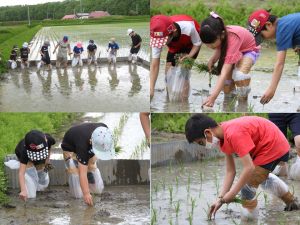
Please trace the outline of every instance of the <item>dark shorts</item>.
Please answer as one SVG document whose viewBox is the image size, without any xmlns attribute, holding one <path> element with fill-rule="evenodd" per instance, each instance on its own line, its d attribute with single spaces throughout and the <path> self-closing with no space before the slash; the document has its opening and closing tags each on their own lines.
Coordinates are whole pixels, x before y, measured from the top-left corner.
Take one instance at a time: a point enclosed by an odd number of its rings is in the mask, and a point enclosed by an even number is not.
<svg viewBox="0 0 300 225">
<path fill-rule="evenodd" d="M 278 159 L 275 160 L 269 163 L 264 165 L 260 165 L 260 167 L 264 167 L 263 168 L 270 171 L 271 173 L 274 170 L 277 165 L 281 162 L 288 162 L 289 158 L 289 152 L 287 152 L 287 153 L 283 155 L 283 156 Z"/>
<path fill-rule="evenodd" d="M 20 59 L 24 62 L 27 62 L 28 61 L 28 57 L 26 58 L 22 58 Z"/>
<path fill-rule="evenodd" d="M 139 52 L 140 48 L 141 47 L 135 48 L 132 47 L 130 50 L 130 53 L 133 54 L 137 54 Z"/>
<path fill-rule="evenodd" d="M 49 65 L 51 63 L 50 58 L 51 57 L 45 56 L 47 57 L 42 57 L 42 61 L 46 64 Z"/>
<path fill-rule="evenodd" d="M 269 116 L 269 120 L 273 122 L 282 132 L 287 138 L 287 129 L 289 128 L 291 130 L 293 138 L 298 135 L 300 135 L 300 113 L 270 113 Z"/>
<path fill-rule="evenodd" d="M 171 62 L 173 67 L 174 66 L 176 65 L 176 60 L 175 58 L 176 54 L 182 54 L 180 53 L 189 54 L 191 50 L 192 49 L 180 49 L 182 50 L 175 53 L 172 53 L 168 51 L 167 56 L 167 60 L 166 58 L 167 63 Z M 197 58 L 200 50 L 191 58 L 195 59 Z"/>
</svg>

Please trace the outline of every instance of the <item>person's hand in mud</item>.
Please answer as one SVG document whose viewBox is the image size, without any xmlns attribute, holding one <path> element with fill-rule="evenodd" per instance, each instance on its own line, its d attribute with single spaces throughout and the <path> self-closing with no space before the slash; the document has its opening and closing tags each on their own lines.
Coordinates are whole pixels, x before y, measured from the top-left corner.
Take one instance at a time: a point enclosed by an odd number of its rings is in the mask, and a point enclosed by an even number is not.
<svg viewBox="0 0 300 225">
<path fill-rule="evenodd" d="M 275 90 L 271 89 L 273 88 L 268 88 L 266 92 L 265 92 L 261 98 L 260 103 L 264 105 L 265 104 L 269 103 L 269 102 L 273 97 L 275 93 Z"/>
<path fill-rule="evenodd" d="M 93 201 L 92 197 L 90 193 L 86 193 L 85 195 L 84 193 L 83 199 L 84 197 L 84 201 L 87 205 L 92 206 L 93 206 Z"/>
<path fill-rule="evenodd" d="M 27 195 L 27 191 L 25 190 L 21 191 L 19 194 L 19 198 L 24 201 L 26 201 L 28 196 Z"/>
<path fill-rule="evenodd" d="M 204 102 L 203 101 L 202 108 L 205 106 L 208 107 L 213 107 L 215 100 L 216 99 L 212 96 L 208 96 Z"/>
<path fill-rule="evenodd" d="M 214 219 L 215 217 L 215 215 L 216 213 L 223 204 L 220 198 L 218 198 L 215 202 L 210 208 L 210 210 L 208 215 L 208 219 L 210 220 L 212 219 L 212 215 Z"/>
</svg>

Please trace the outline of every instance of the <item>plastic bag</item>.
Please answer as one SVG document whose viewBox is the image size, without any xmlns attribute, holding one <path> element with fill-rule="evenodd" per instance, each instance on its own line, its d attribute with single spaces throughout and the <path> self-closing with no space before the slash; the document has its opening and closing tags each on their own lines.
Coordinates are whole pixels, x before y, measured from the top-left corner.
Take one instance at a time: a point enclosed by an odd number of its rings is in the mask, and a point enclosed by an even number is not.
<svg viewBox="0 0 300 225">
<path fill-rule="evenodd" d="M 245 221 L 257 219 L 259 215 L 259 210 L 257 206 L 255 209 L 251 210 L 242 207 L 241 212 L 242 217 L 241 219 Z"/>
<path fill-rule="evenodd" d="M 180 66 L 175 66 L 177 67 L 172 67 L 167 71 L 166 78 L 166 83 L 169 99 L 171 101 L 181 101 L 188 98 L 190 94 L 190 70 L 185 68 L 183 68 Z"/>
<path fill-rule="evenodd" d="M 20 165 L 20 162 L 16 160 L 10 160 L 6 162 L 4 162 L 5 165 L 11 169 L 19 169 Z"/>
<path fill-rule="evenodd" d="M 11 69 L 16 69 L 17 67 L 17 62 L 13 60 L 11 62 Z"/>
<path fill-rule="evenodd" d="M 73 159 L 69 159 L 66 163 L 66 167 L 68 171 L 69 175 L 68 180 L 70 192 L 73 197 L 78 198 L 82 198 L 83 195 L 80 184 L 79 174 L 74 172 L 78 169 L 77 168 L 75 161 Z"/>
<path fill-rule="evenodd" d="M 39 170 L 41 171 L 37 171 L 38 177 L 38 185 L 37 190 L 40 191 L 44 191 L 48 186 L 50 181 L 49 178 L 49 174 L 43 170 Z"/>
<path fill-rule="evenodd" d="M 97 169 L 90 171 L 87 174 L 89 184 L 89 188 L 91 193 L 100 194 L 101 194 L 104 188 L 103 180 L 102 179 L 101 174 L 98 168 Z"/>
<path fill-rule="evenodd" d="M 297 158 L 295 162 L 295 163 L 292 164 L 290 168 L 289 174 L 289 178 L 293 180 L 300 180 L 300 158 L 298 155 Z"/>
<path fill-rule="evenodd" d="M 271 172 L 274 174 L 278 176 L 287 176 L 288 174 L 288 167 L 286 162 L 284 165 L 277 165 L 273 171 Z"/>
<path fill-rule="evenodd" d="M 280 197 L 287 193 L 288 192 L 288 188 L 287 184 L 274 174 L 270 173 L 268 177 L 261 185 L 262 189 L 278 197 Z"/>
<path fill-rule="evenodd" d="M 27 192 L 28 199 L 29 198 L 36 198 L 36 193 L 38 186 L 38 176 L 37 171 L 35 167 L 29 167 L 31 168 L 27 168 L 25 174 L 25 184 Z"/>
<path fill-rule="evenodd" d="M 74 67 L 78 64 L 79 60 L 79 57 L 73 57 L 72 63 L 72 67 Z"/>
</svg>

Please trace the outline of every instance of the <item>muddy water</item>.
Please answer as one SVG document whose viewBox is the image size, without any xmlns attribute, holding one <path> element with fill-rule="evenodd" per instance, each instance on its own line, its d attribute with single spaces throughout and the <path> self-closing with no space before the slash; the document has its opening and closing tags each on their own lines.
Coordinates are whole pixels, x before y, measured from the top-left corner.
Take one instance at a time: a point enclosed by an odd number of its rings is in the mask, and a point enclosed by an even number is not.
<svg viewBox="0 0 300 225">
<path fill-rule="evenodd" d="M 279 199 L 268 194 L 265 196 L 263 191 L 258 198 L 259 216 L 257 220 L 247 221 L 241 217 L 241 206 L 235 203 L 227 205 L 223 205 L 217 213 L 214 221 L 207 221 L 207 216 L 208 204 L 212 204 L 217 199 L 217 189 L 222 185 L 225 169 L 224 160 L 212 160 L 207 162 L 200 162 L 185 164 L 182 166 L 175 166 L 152 168 L 151 188 L 152 208 L 151 212 L 156 211 L 157 219 L 157 224 L 163 225 L 168 224 L 189 225 L 187 224 L 202 224 L 200 225 L 211 224 L 228 225 L 237 224 L 258 225 L 262 224 L 266 225 L 283 224 L 296 224 L 300 219 L 299 211 L 289 212 L 283 212 L 284 205 Z M 294 187 L 295 196 L 300 196 L 300 182 L 284 179 L 292 191 Z M 192 223 L 189 223 L 188 219 L 189 215 L 192 211 L 192 199 L 196 201 L 192 218 Z M 180 209 L 177 218 L 175 206 L 179 200 L 180 204 Z M 170 189 L 173 188 L 172 201 L 172 205 L 170 202 Z M 237 174 L 240 174 L 240 165 L 238 165 L 238 170 Z M 178 186 L 176 183 L 176 177 L 178 177 Z M 191 185 L 188 187 L 189 179 Z M 260 188 L 257 193 L 261 192 Z"/>
<path fill-rule="evenodd" d="M 167 100 L 165 88 L 164 73 L 164 62 L 162 62 L 159 76 L 156 85 L 155 95 L 151 103 L 151 111 L 166 112 L 186 111 L 195 112 L 209 111 L 220 112 L 296 112 L 300 105 L 300 92 L 293 93 L 294 86 L 300 86 L 300 79 L 297 75 L 297 57 L 292 50 L 288 50 L 284 71 L 280 82 L 274 97 L 270 103 L 263 105 L 259 102 L 261 97 L 270 83 L 272 74 L 272 70 L 275 63 L 276 51 L 274 47 L 267 49 L 263 49 L 261 56 L 252 70 L 251 91 L 248 97 L 248 101 L 238 101 L 233 98 L 225 99 L 222 92 L 217 99 L 213 108 L 203 109 L 201 107 L 202 103 L 213 89 L 209 87 L 209 78 L 208 74 L 202 73 L 201 74 L 192 69 L 191 76 L 191 93 L 188 102 L 182 102 L 172 103 Z M 198 57 L 198 62 L 207 62 L 213 52 L 203 46 Z M 214 87 L 217 80 L 217 76 L 213 76 L 212 83 L 212 87 Z"/>
<path fill-rule="evenodd" d="M 148 61 L 149 61 L 149 32 L 148 23 L 135 23 L 131 24 L 106 24 L 78 26 L 67 26 L 45 27 L 40 30 L 35 36 L 33 40 L 34 42 L 31 48 L 30 60 L 40 60 L 40 54 L 39 52 L 42 45 L 45 40 L 50 40 L 51 59 L 56 59 L 56 54 L 52 54 L 53 51 L 57 42 L 63 38 L 66 34 L 69 38 L 71 48 L 72 50 L 78 40 L 83 43 L 83 47 L 85 51 L 83 53 L 83 58 L 87 58 L 87 53 L 86 49 L 88 45 L 88 40 L 93 39 L 98 47 L 96 56 L 103 58 L 109 56 L 106 50 L 109 42 L 110 38 L 114 37 L 120 48 L 118 52 L 118 56 L 128 56 L 130 48 L 131 42 L 131 38 L 127 34 L 127 30 L 130 26 L 142 37 L 143 41 L 142 47 L 138 55 L 140 57 Z"/>
<path fill-rule="evenodd" d="M 51 71 L 42 70 L 41 72 L 37 72 L 36 68 L 31 68 L 23 71 L 19 70 L 11 71 L 5 75 L 6 78 L 0 82 L 0 111 L 20 111 L 24 112 L 31 111 L 71 111 L 80 112 L 97 111 L 106 112 L 112 111 L 116 112 L 121 111 L 149 111 L 149 71 L 141 66 L 128 64 L 119 63 L 116 68 L 104 64 L 96 67 L 94 65 L 87 67 L 80 68 L 54 69 Z"/>
<path fill-rule="evenodd" d="M 138 186 L 113 186 L 105 187 L 104 192 L 101 196 L 93 196 L 95 207 L 87 207 L 84 203 L 82 199 L 74 199 L 69 195 L 69 191 L 67 187 L 51 187 L 44 192 L 38 193 L 36 200 L 28 200 L 26 204 L 17 198 L 19 192 L 15 191 L 11 193 L 12 203 L 17 208 L 0 208 L 0 224 L 6 225 L 7 224 L 13 225 L 34 224 L 45 225 L 43 224 L 62 225 L 76 225 L 80 224 L 85 225 L 108 224 L 117 224 L 122 225 L 133 224 L 150 224 L 149 199 L 150 194 L 148 185 L 140 185 Z"/>
</svg>

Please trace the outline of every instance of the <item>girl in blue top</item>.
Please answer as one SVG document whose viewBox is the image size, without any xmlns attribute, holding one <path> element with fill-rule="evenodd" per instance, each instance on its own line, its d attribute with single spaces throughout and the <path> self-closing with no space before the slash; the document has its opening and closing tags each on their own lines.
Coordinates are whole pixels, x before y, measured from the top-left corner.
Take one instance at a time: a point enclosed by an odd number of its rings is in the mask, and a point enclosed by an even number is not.
<svg viewBox="0 0 300 225">
<path fill-rule="evenodd" d="M 114 66 L 116 63 L 116 58 L 117 52 L 119 48 L 119 45 L 116 43 L 115 38 L 111 38 L 110 43 L 109 41 L 107 52 L 109 52 L 108 59 L 109 64 L 111 64 L 113 61 Z"/>
<path fill-rule="evenodd" d="M 300 55 L 300 13 L 296 13 L 287 15 L 281 18 L 270 14 L 269 11 L 263 10 L 258 10 L 253 12 L 250 16 L 248 20 L 249 24 L 248 30 L 253 33 L 256 39 L 257 45 L 261 43 L 262 39 L 276 39 L 277 53 L 277 57 L 272 78 L 270 85 L 262 97 L 260 102 L 264 104 L 268 103 L 272 99 L 274 95 L 282 74 L 284 66 L 286 55 L 287 49 L 292 48 Z"/>
<path fill-rule="evenodd" d="M 83 65 L 81 54 L 82 56 L 82 53 L 84 50 L 81 42 L 77 42 L 76 46 L 74 46 L 73 50 L 74 56 L 72 62 L 72 67 L 75 67 L 78 63 L 80 67 L 81 66 Z"/>
</svg>

